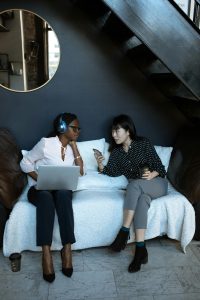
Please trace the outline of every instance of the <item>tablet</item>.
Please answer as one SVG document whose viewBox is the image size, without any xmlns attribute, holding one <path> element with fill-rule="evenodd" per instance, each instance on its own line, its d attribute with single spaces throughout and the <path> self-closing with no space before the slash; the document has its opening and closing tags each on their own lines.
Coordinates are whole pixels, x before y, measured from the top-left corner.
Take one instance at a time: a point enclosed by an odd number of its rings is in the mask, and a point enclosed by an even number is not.
<svg viewBox="0 0 200 300">
<path fill-rule="evenodd" d="M 42 165 L 38 167 L 38 175 L 36 189 L 41 190 L 76 190 L 78 182 L 78 179 L 80 175 L 80 166 L 67 166 L 47 165 Z"/>
</svg>

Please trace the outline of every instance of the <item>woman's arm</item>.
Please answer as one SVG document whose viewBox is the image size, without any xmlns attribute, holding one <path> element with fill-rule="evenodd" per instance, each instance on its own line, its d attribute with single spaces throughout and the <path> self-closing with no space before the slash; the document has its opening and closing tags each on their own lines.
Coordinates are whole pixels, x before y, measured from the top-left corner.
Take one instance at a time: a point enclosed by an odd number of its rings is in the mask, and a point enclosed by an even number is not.
<svg viewBox="0 0 200 300">
<path fill-rule="evenodd" d="M 94 155 L 98 165 L 98 171 L 101 173 L 102 172 L 104 168 L 103 161 L 105 159 L 103 155 L 97 155 L 95 152 Z"/>
<path fill-rule="evenodd" d="M 34 147 L 33 149 L 27 152 L 28 153 L 24 155 L 23 158 L 20 163 L 20 166 L 23 172 L 27 173 L 29 175 L 35 180 L 37 180 L 37 174 L 35 171 L 35 162 L 38 160 L 43 158 L 44 156 L 45 138 L 42 138 Z"/>
<path fill-rule="evenodd" d="M 102 156 L 95 156 L 95 157 L 97 161 L 99 173 L 100 171 L 101 173 L 112 177 L 116 177 L 122 175 L 122 170 L 121 172 L 120 167 L 118 161 L 119 161 L 118 152 L 114 150 L 113 150 L 110 155 L 107 165 L 105 167 L 103 164 L 104 157 Z"/>
<path fill-rule="evenodd" d="M 73 152 L 75 165 L 80 166 L 80 174 L 82 175 L 84 174 L 83 165 L 83 161 L 78 149 L 76 142 L 77 141 L 70 141 L 70 143 L 69 143 L 71 147 Z"/>
<path fill-rule="evenodd" d="M 148 159 L 148 163 L 151 170 L 150 174 L 151 173 L 153 173 L 149 176 L 152 177 L 147 179 L 151 179 L 157 176 L 165 177 L 166 173 L 165 168 L 162 163 L 154 147 L 148 139 L 146 139 L 146 151 Z"/>
<path fill-rule="evenodd" d="M 38 177 L 37 173 L 35 171 L 31 171 L 33 172 L 26 173 L 31 177 L 36 181 L 37 181 L 37 177 Z"/>
</svg>

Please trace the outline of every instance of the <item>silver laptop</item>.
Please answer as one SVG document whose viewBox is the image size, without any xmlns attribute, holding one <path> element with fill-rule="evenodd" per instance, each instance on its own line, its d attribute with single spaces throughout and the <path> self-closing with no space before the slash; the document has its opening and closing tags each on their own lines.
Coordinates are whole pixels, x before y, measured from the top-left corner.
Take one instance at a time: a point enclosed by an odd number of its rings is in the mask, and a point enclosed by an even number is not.
<svg viewBox="0 0 200 300">
<path fill-rule="evenodd" d="M 64 166 L 46 165 L 42 165 L 38 167 L 38 175 L 36 189 L 41 190 L 76 190 L 78 182 L 78 179 L 80 175 L 80 167 L 78 166 Z"/>
</svg>

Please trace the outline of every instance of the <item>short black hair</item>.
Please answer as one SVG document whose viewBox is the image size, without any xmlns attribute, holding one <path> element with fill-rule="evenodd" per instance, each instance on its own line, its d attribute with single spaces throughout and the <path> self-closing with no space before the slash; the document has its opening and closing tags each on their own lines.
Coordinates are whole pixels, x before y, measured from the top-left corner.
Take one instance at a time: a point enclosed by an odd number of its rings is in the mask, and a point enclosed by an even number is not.
<svg viewBox="0 0 200 300">
<path fill-rule="evenodd" d="M 124 130 L 129 131 L 130 137 L 133 140 L 137 138 L 137 135 L 135 126 L 133 121 L 131 117 L 125 114 L 121 114 L 113 118 L 112 125 L 112 130 L 116 130 L 120 128 L 123 128 Z M 111 141 L 109 149 L 111 151 L 119 145 L 116 145 L 115 141 L 114 141 L 113 137 L 111 137 Z"/>
</svg>

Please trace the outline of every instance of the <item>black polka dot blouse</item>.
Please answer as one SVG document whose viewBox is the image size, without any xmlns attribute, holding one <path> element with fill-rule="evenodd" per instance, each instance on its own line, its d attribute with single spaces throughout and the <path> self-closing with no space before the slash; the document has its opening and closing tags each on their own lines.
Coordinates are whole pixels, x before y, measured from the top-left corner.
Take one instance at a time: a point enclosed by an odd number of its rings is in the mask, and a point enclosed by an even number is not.
<svg viewBox="0 0 200 300">
<path fill-rule="evenodd" d="M 128 152 L 125 152 L 122 145 L 118 146 L 111 152 L 108 163 L 104 168 L 102 172 L 104 174 L 114 177 L 122 175 L 126 176 L 129 179 L 134 179 L 141 178 L 141 166 L 148 165 L 150 171 L 157 171 L 160 177 L 165 177 L 166 173 L 165 169 L 154 147 L 148 139 L 143 137 L 139 137 L 133 141 L 129 147 Z"/>
</svg>

